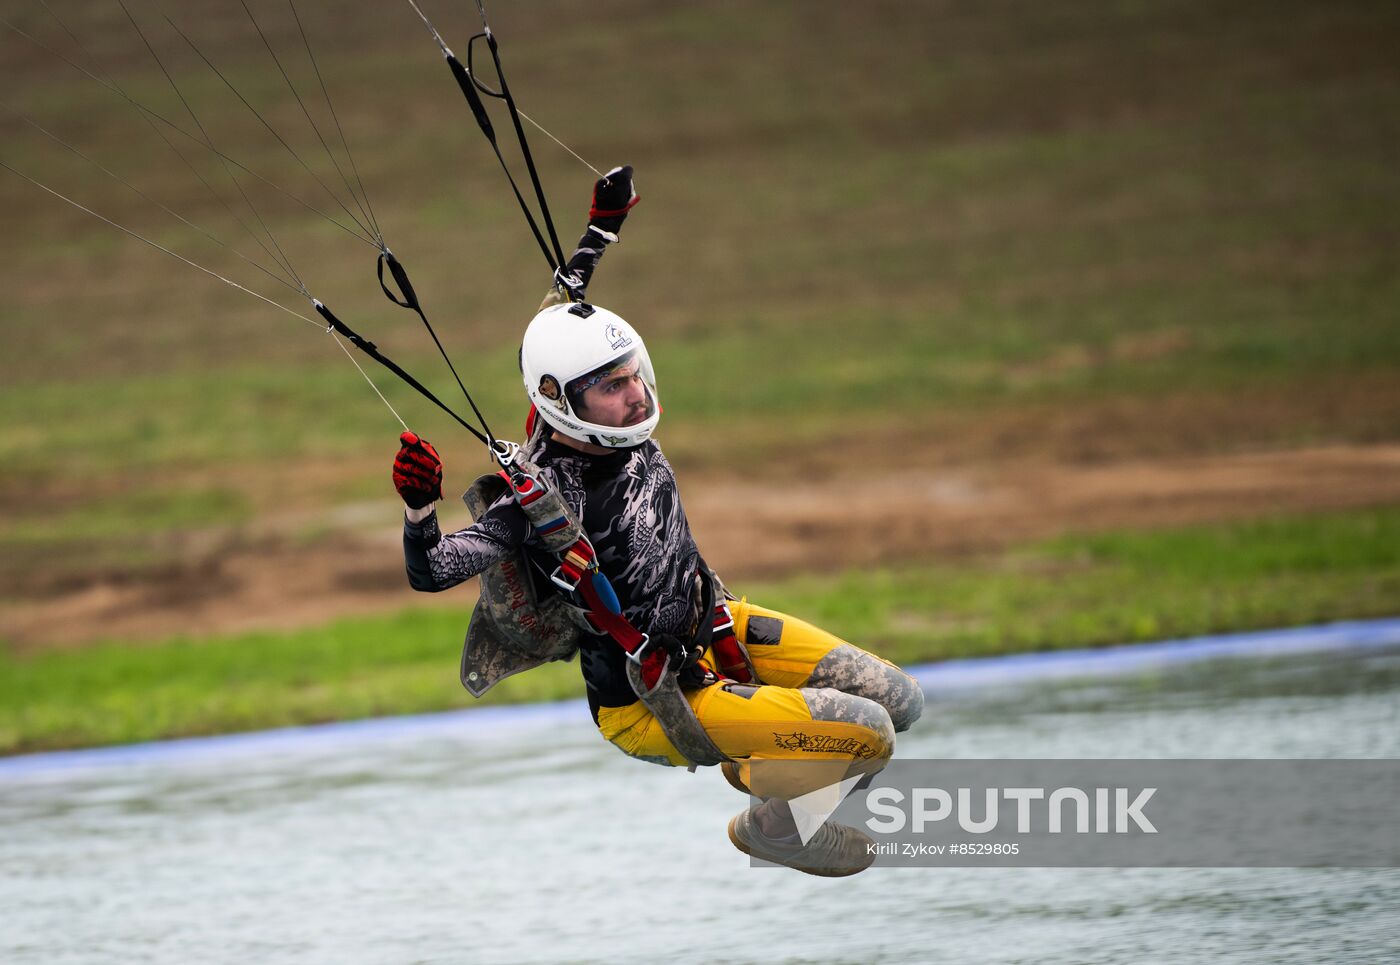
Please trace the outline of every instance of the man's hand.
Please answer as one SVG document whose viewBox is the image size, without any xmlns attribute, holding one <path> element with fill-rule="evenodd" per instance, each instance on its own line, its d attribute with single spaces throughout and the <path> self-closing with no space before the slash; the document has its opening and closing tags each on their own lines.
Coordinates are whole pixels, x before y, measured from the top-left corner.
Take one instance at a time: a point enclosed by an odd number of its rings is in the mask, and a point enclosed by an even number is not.
<svg viewBox="0 0 1400 965">
<path fill-rule="evenodd" d="M 677 674 L 678 682 L 681 686 L 697 686 L 704 682 L 704 671 L 698 665 L 703 653 L 693 640 L 687 641 L 669 634 L 658 634 L 653 636 L 653 645 L 667 653 L 669 657 L 669 670 Z"/>
<path fill-rule="evenodd" d="M 567 263 L 556 270 L 551 289 L 540 306 L 540 311 L 559 303 L 582 300 L 597 264 L 607 246 L 618 241 L 618 234 L 629 211 L 639 200 L 633 181 L 633 168 L 629 164 L 613 168 L 595 184 L 587 228 Z"/>
<path fill-rule="evenodd" d="M 442 498 L 442 462 L 434 447 L 411 431 L 404 431 L 400 437 L 401 447 L 394 461 L 392 474 L 395 487 L 405 504 L 412 509 L 419 510 Z"/>
<path fill-rule="evenodd" d="M 601 179 L 596 182 L 589 214 L 589 224 L 615 236 L 628 212 L 639 200 L 633 181 L 633 169 L 631 165 L 623 165 L 612 169 Z"/>
</svg>

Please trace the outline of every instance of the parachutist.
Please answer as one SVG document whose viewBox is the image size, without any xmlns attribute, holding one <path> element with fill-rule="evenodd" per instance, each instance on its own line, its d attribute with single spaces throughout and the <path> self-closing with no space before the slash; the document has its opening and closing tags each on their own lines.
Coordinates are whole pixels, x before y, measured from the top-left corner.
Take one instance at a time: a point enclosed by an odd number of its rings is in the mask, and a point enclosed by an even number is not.
<svg viewBox="0 0 1400 965">
<path fill-rule="evenodd" d="M 765 800 L 731 820 L 728 834 L 738 850 L 813 874 L 831 876 L 858 873 L 874 860 L 864 833 L 831 822 L 800 836 L 787 801 L 853 775 L 873 775 L 892 755 L 896 732 L 908 728 L 922 712 L 923 696 L 917 682 L 892 664 L 807 622 L 730 595 L 697 551 L 671 466 L 652 437 L 662 415 L 657 379 L 643 336 L 622 317 L 556 286 L 523 334 L 520 371 L 531 406 L 526 435 L 509 477 L 485 475 L 465 495 L 476 522 L 455 533 L 442 534 L 432 503 L 441 497 L 442 466 L 434 448 L 411 433 L 404 434 L 393 477 L 406 505 L 404 545 L 409 582 L 417 590 L 437 592 L 479 575 L 483 584 L 463 655 L 463 684 L 478 697 L 501 678 L 578 653 L 590 710 L 601 735 L 632 757 L 662 765 L 719 765 L 732 785 Z M 610 170 L 597 184 L 588 227 L 566 268 L 585 284 L 636 200 L 630 166 Z M 773 786 L 753 765 L 770 761 L 821 761 Z"/>
</svg>

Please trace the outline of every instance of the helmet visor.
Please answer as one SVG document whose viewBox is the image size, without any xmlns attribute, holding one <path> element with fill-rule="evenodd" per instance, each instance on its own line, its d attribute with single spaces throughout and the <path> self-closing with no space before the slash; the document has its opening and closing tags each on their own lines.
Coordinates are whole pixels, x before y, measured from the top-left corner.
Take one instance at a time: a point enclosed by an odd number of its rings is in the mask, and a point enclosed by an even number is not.
<svg viewBox="0 0 1400 965">
<path fill-rule="evenodd" d="M 578 418 L 595 425 L 616 428 L 626 428 L 646 422 L 656 412 L 657 402 L 653 378 L 646 357 L 637 351 L 632 350 L 570 381 L 564 389 L 570 406 Z"/>
</svg>

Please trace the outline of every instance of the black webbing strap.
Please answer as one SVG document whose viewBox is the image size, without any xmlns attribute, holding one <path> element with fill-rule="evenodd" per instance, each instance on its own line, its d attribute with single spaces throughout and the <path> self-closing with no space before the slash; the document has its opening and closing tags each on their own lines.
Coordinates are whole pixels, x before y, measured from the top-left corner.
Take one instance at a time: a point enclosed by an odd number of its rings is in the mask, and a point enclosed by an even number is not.
<svg viewBox="0 0 1400 965">
<path fill-rule="evenodd" d="M 422 308 L 405 269 L 389 249 L 385 246 L 378 257 L 377 270 L 379 283 L 386 296 L 397 305 L 415 311 L 422 321 L 457 382 L 477 419 L 484 430 L 488 446 L 494 447 L 494 436 L 488 424 L 464 384 Z M 397 298 L 384 281 L 384 268 L 386 263 L 404 299 Z"/>
<path fill-rule="evenodd" d="M 558 267 L 563 268 L 566 263 L 549 210 L 547 202 L 519 115 L 501 64 L 497 42 L 485 19 L 484 7 L 479 2 L 485 33 L 474 36 L 468 43 L 468 66 L 470 75 L 472 64 L 472 46 L 477 38 L 484 36 L 490 50 L 500 87 L 499 93 L 478 85 L 483 92 L 504 100 L 513 124 L 540 208 L 542 217 L 549 233 Z"/>
<path fill-rule="evenodd" d="M 521 132 L 521 144 L 540 200 L 555 252 L 551 253 L 550 247 L 511 173 L 500 150 L 494 129 L 470 72 L 450 50 L 444 55 L 453 76 L 467 101 L 478 124 L 491 146 L 509 182 L 516 199 L 540 248 L 552 270 L 557 270 L 564 262 L 548 213 L 523 134 Z"/>
<path fill-rule="evenodd" d="M 703 585 L 701 601 L 701 611 L 693 642 L 703 655 L 709 650 L 714 634 L 714 623 L 715 591 L 714 580 L 708 567 L 702 557 L 697 554 L 698 572 Z"/>
<path fill-rule="evenodd" d="M 510 92 L 502 70 L 497 44 L 487 21 L 483 0 L 475 0 L 483 22 L 483 33 L 473 36 L 468 45 L 467 62 L 464 66 L 414 0 L 408 1 L 439 47 L 480 128 L 490 144 L 540 248 L 555 275 L 556 281 L 570 289 L 571 297 L 580 297 L 577 287 L 561 276 L 566 270 L 566 262 L 514 99 Z M 505 100 L 533 186 L 548 236 L 548 241 L 525 200 L 500 150 L 495 131 L 480 94 Z M 472 71 L 472 44 L 483 36 L 487 39 L 501 88 L 499 92 L 479 82 Z"/>
<path fill-rule="evenodd" d="M 328 324 L 329 328 L 341 334 L 357 348 L 389 370 L 464 427 L 483 443 L 489 446 L 493 443 L 487 436 L 466 421 L 411 375 L 390 359 L 380 353 L 374 343 L 365 339 L 350 328 L 338 318 L 319 300 L 313 300 L 314 309 Z"/>
</svg>

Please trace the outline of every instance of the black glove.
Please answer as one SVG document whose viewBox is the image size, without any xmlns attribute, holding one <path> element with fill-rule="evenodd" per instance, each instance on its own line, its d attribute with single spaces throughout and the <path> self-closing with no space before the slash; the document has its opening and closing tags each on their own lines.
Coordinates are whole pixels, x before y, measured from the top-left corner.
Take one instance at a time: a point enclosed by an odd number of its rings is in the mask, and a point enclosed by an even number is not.
<svg viewBox="0 0 1400 965">
<path fill-rule="evenodd" d="M 596 182 L 589 214 L 589 225 L 615 235 L 619 230 L 629 211 L 639 200 L 633 181 L 633 166 L 624 165 L 612 169 L 601 179 Z"/>
<path fill-rule="evenodd" d="M 669 634 L 657 634 L 652 636 L 652 645 L 667 652 L 669 659 L 669 670 L 677 674 L 678 683 L 682 686 L 697 686 L 704 682 L 705 670 L 698 665 L 703 655 L 703 650 L 692 640 L 688 641 Z"/>
<path fill-rule="evenodd" d="M 392 474 L 395 487 L 402 499 L 410 508 L 420 509 L 442 498 L 442 462 L 433 446 L 409 430 L 400 435 L 401 447 L 394 461 Z"/>
<path fill-rule="evenodd" d="M 633 181 L 633 168 L 629 164 L 614 168 L 596 182 L 589 217 L 588 226 L 566 265 L 556 272 L 555 281 L 556 287 L 567 290 L 572 300 L 582 300 L 597 264 L 607 246 L 618 240 L 618 233 L 630 210 L 639 200 Z"/>
</svg>

